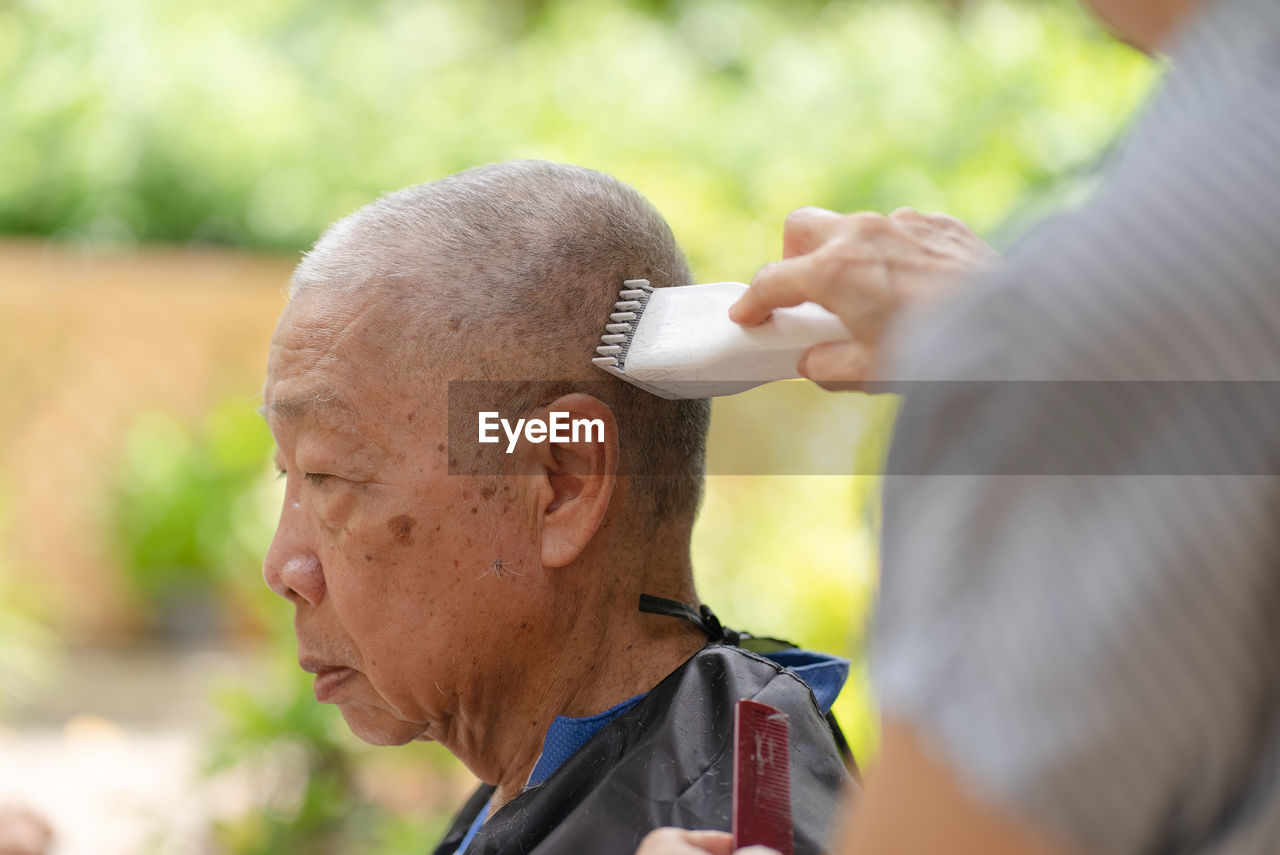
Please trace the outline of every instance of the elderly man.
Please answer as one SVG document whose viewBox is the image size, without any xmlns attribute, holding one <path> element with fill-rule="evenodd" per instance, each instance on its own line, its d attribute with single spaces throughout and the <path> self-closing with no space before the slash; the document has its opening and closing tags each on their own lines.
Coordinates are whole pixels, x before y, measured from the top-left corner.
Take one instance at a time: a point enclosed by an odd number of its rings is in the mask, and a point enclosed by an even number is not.
<svg viewBox="0 0 1280 855">
<path fill-rule="evenodd" d="M 315 697 L 338 706 L 351 729 L 365 741 L 392 746 L 418 739 L 440 741 L 485 782 L 455 821 L 438 853 L 632 851 L 647 831 L 667 823 L 726 829 L 730 820 L 733 704 L 752 697 L 789 715 L 797 853 L 818 851 L 847 775 L 825 714 L 844 680 L 845 662 L 789 650 L 772 660 L 744 651 L 698 601 L 691 575 L 689 540 L 701 489 L 708 402 L 662 400 L 600 374 L 589 360 L 622 281 L 643 276 L 657 286 L 690 282 L 687 265 L 663 219 L 638 193 L 601 173 L 547 163 L 519 162 L 481 168 L 385 197 L 331 227 L 300 265 L 271 346 L 263 402 L 287 484 L 283 513 L 264 566 L 267 583 L 294 605 L 300 667 L 315 674 Z M 565 442 L 519 442 L 500 468 L 481 466 L 476 425 L 481 411 L 545 420 L 552 411 L 600 425 Z M 451 412 L 470 427 L 450 432 Z"/>
</svg>

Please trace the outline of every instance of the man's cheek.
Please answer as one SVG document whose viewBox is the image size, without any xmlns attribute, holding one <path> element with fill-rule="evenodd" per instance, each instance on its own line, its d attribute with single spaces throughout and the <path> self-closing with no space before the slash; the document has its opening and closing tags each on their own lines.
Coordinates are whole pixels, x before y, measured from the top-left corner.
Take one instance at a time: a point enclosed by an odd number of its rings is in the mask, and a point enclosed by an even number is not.
<svg viewBox="0 0 1280 855">
<path fill-rule="evenodd" d="M 310 502 L 313 512 L 323 528 L 334 534 L 350 535 L 352 518 L 357 510 L 357 496 L 355 491 L 347 487 L 327 487 L 311 496 Z"/>
<path fill-rule="evenodd" d="M 416 549 L 406 549 L 386 530 L 385 525 L 372 525 L 360 519 L 349 519 L 335 537 L 333 545 L 337 558 L 348 569 L 344 575 L 348 584 L 367 598 L 381 596 L 389 586 L 393 586 L 404 577 L 404 568 L 412 564 Z"/>
<path fill-rule="evenodd" d="M 324 526 L 333 534 L 335 542 L 343 556 L 354 565 L 396 565 L 407 560 L 414 554 L 421 555 L 424 549 L 432 549 L 432 527 L 418 523 L 418 516 L 411 510 L 372 501 L 366 497 L 346 496 L 333 498 L 324 511 Z"/>
</svg>

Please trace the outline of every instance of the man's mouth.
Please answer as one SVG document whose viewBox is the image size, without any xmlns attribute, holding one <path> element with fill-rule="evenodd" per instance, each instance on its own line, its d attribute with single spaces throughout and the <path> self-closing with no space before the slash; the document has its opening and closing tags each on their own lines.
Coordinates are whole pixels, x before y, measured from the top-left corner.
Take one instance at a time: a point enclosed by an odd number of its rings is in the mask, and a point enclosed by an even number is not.
<svg viewBox="0 0 1280 855">
<path fill-rule="evenodd" d="M 343 666 L 338 666 L 312 659 L 302 659 L 299 664 L 302 670 L 315 675 L 313 690 L 317 701 L 323 703 L 329 701 L 343 685 L 357 673 L 354 669 Z"/>
</svg>

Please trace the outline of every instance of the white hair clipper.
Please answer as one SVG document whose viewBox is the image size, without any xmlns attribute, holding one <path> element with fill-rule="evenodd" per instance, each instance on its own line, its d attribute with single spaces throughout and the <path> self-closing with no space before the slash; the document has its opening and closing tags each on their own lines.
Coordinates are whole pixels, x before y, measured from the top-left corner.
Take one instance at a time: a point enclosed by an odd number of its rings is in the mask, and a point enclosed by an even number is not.
<svg viewBox="0 0 1280 855">
<path fill-rule="evenodd" d="M 596 366 L 650 393 L 666 399 L 689 399 L 733 395 L 769 382 L 798 378 L 797 364 L 804 351 L 818 343 L 850 341 L 852 335 L 837 316 L 812 302 L 775 310 L 765 323 L 745 328 L 729 319 L 728 310 L 749 287 L 739 281 L 655 288 L 646 279 L 625 280 L 593 361 Z"/>
</svg>

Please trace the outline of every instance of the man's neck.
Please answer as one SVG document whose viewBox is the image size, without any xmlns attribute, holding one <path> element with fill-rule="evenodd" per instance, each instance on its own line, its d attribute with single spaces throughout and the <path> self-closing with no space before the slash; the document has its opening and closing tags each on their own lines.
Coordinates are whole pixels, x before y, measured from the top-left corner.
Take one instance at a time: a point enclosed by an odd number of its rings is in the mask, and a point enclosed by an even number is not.
<svg viewBox="0 0 1280 855">
<path fill-rule="evenodd" d="M 614 564 L 589 570 L 600 580 L 593 591 L 568 592 L 556 610 L 558 617 L 539 641 L 544 653 L 501 677 L 472 700 L 472 716 L 463 711 L 439 740 L 483 779 L 497 786 L 490 809 L 495 810 L 522 792 L 540 756 L 548 728 L 557 716 L 582 717 L 597 714 L 654 687 L 706 644 L 706 637 L 694 624 L 664 616 L 641 613 L 638 609 L 639 593 L 648 593 L 697 604 L 687 564 L 671 573 L 644 573 Z M 626 580 L 651 579 L 644 585 Z"/>
</svg>

